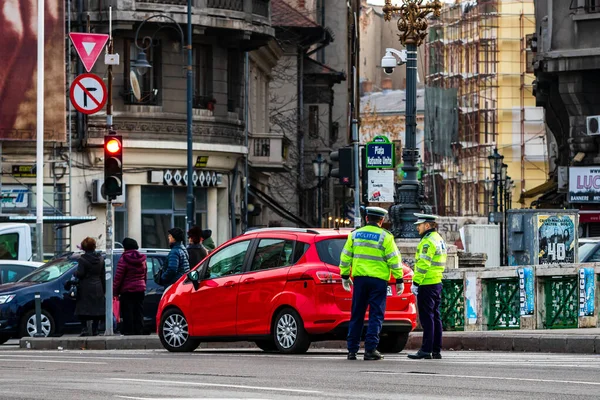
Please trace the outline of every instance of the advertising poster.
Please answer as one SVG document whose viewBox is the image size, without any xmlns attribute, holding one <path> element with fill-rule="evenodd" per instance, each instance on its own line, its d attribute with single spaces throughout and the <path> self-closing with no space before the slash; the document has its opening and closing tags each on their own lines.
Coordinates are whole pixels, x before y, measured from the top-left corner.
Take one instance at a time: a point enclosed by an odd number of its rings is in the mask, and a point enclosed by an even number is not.
<svg viewBox="0 0 600 400">
<path fill-rule="evenodd" d="M 538 260 L 538 264 L 575 263 L 575 215 L 556 215 L 552 216 L 546 215 L 538 215 L 537 220 L 539 249 Z"/>
<path fill-rule="evenodd" d="M 2 37 L 2 60 L 0 64 L 0 140 L 22 141 L 20 140 L 32 141 L 36 139 L 37 59 L 37 0 L 4 1 L 0 11 L 0 37 Z M 64 141 L 66 137 L 65 54 L 65 30 L 64 1 L 54 0 L 45 0 L 45 33 L 44 104 L 44 141 Z"/>
<path fill-rule="evenodd" d="M 469 324 L 476 324 L 477 320 L 477 287 L 476 289 L 477 275 L 473 273 L 471 274 L 467 274 L 466 279 L 466 288 L 465 292 L 466 302 L 467 317 Z"/>
<path fill-rule="evenodd" d="M 595 297 L 594 278 L 594 268 L 581 268 L 579 271 L 579 316 L 594 316 L 594 301 Z"/>
<path fill-rule="evenodd" d="M 571 203 L 600 203 L 600 168 L 596 167 L 569 167 L 569 182 L 568 201 Z"/>
<path fill-rule="evenodd" d="M 522 316 L 533 315 L 534 311 L 534 293 L 533 270 L 532 268 L 519 268 L 518 271 L 519 282 L 520 298 L 520 315 Z"/>
<path fill-rule="evenodd" d="M 374 202 L 390 203 L 394 202 L 394 170 L 368 170 L 368 202 Z"/>
</svg>

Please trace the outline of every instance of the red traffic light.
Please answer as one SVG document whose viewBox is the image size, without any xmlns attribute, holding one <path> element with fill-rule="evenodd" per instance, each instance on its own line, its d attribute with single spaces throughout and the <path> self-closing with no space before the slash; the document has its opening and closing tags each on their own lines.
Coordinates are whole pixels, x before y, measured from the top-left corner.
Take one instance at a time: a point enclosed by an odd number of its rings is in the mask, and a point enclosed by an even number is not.
<svg viewBox="0 0 600 400">
<path fill-rule="evenodd" d="M 117 139 L 112 139 L 108 140 L 105 145 L 105 148 L 108 153 L 113 154 L 119 153 L 121 150 L 121 142 Z"/>
</svg>

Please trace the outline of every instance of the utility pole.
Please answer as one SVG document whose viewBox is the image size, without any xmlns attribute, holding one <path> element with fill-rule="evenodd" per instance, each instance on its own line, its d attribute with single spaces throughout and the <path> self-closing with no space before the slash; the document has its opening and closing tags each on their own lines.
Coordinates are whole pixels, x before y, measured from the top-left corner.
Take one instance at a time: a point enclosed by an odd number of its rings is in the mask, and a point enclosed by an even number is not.
<svg viewBox="0 0 600 400">
<path fill-rule="evenodd" d="M 193 174 L 194 170 L 193 155 L 193 142 L 192 121 L 193 115 L 192 68 L 193 62 L 192 39 L 192 0 L 187 0 L 187 56 L 188 60 L 186 69 L 187 73 L 187 119 L 186 123 L 187 127 L 187 188 L 186 203 L 187 225 L 188 231 L 194 225 L 195 215 L 195 206 Z"/>
<path fill-rule="evenodd" d="M 106 280 L 105 303 L 105 336 L 109 336 L 113 335 L 113 217 L 112 196 L 107 196 L 106 217 L 106 251 L 105 264 Z M 108 65 L 107 104 L 107 133 L 110 134 L 113 128 L 112 109 L 112 97 L 113 75 L 112 65 Z M 114 49 L 113 45 L 112 28 L 112 6 L 109 6 L 109 31 L 108 54 L 113 54 Z"/>
<path fill-rule="evenodd" d="M 360 11 L 360 0 L 354 0 L 353 5 L 353 18 L 354 32 L 352 44 L 352 51 L 353 55 L 352 62 L 353 66 L 352 71 L 352 85 L 353 89 L 352 96 L 352 113 L 352 133 L 354 172 L 354 227 L 358 229 L 361 225 L 360 198 L 360 160 L 359 137 L 360 109 L 360 94 L 358 89 L 359 79 L 359 69 L 360 59 L 359 55 L 360 49 L 360 29 L 359 25 Z"/>
<path fill-rule="evenodd" d="M 44 171 L 43 163 L 44 161 L 44 76 L 45 60 L 44 56 L 45 30 L 45 0 L 37 0 L 38 7 L 37 30 L 38 34 L 37 39 L 37 108 L 36 155 L 36 245 L 37 261 L 43 262 L 43 213 Z"/>
<path fill-rule="evenodd" d="M 419 153 L 416 140 L 417 56 L 417 48 L 424 40 L 427 30 L 427 15 L 431 13 L 438 18 L 442 7 L 440 0 L 432 0 L 423 4 L 423 0 L 402 0 L 402 6 L 393 6 L 390 0 L 386 0 L 383 9 L 384 21 L 390 21 L 392 16 L 399 15 L 397 26 L 399 31 L 400 42 L 406 46 L 407 59 L 406 66 L 406 83 L 405 140 L 406 144 L 402 152 L 403 166 L 406 176 L 400 184 L 396 192 L 396 204 L 390 208 L 390 219 L 392 223 L 392 232 L 395 237 L 406 238 L 419 238 L 414 223 L 418 219 L 414 214 L 425 210 L 429 211 L 431 207 L 424 204 L 420 197 L 421 185 L 418 179 L 418 167 Z"/>
</svg>

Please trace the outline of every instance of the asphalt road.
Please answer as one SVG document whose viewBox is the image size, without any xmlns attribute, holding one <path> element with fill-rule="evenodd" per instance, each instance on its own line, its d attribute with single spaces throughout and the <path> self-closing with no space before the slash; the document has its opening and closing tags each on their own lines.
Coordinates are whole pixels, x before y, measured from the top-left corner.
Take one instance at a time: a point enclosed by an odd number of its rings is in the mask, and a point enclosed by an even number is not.
<svg viewBox="0 0 600 400">
<path fill-rule="evenodd" d="M 347 361 L 342 351 L 312 352 L 298 356 L 287 356 L 251 350 L 200 350 L 190 354 L 174 354 L 163 351 L 142 350 L 116 351 L 43 351 L 20 350 L 11 342 L 0 347 L 0 399 L 58 399 L 62 400 L 131 399 L 135 400 L 198 399 L 428 399 L 600 399 L 600 356 L 563 354 L 467 352 L 445 352 L 443 360 L 409 360 L 404 353 L 386 356 L 385 360 L 377 362 Z"/>
</svg>

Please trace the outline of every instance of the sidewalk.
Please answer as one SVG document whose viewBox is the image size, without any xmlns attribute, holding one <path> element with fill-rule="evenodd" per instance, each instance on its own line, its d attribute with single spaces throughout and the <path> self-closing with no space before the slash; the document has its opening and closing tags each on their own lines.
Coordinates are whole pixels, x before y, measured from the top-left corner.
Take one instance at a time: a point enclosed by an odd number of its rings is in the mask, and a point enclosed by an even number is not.
<svg viewBox="0 0 600 400">
<path fill-rule="evenodd" d="M 443 350 L 463 350 L 517 352 L 538 352 L 600 354 L 600 328 L 588 329 L 528 330 L 487 331 L 467 332 L 444 332 Z M 163 349 L 158 337 L 154 335 L 138 336 L 87 337 L 67 336 L 51 338 L 21 338 L 19 347 L 23 349 L 48 350 L 62 349 L 67 350 L 119 350 L 142 349 Z M 256 349 L 254 342 L 230 342 L 228 343 L 202 343 L 199 348 L 212 349 Z M 346 349 L 345 341 L 326 341 L 313 343 L 312 349 Z M 419 349 L 422 338 L 422 332 L 412 332 L 405 350 Z"/>
</svg>

